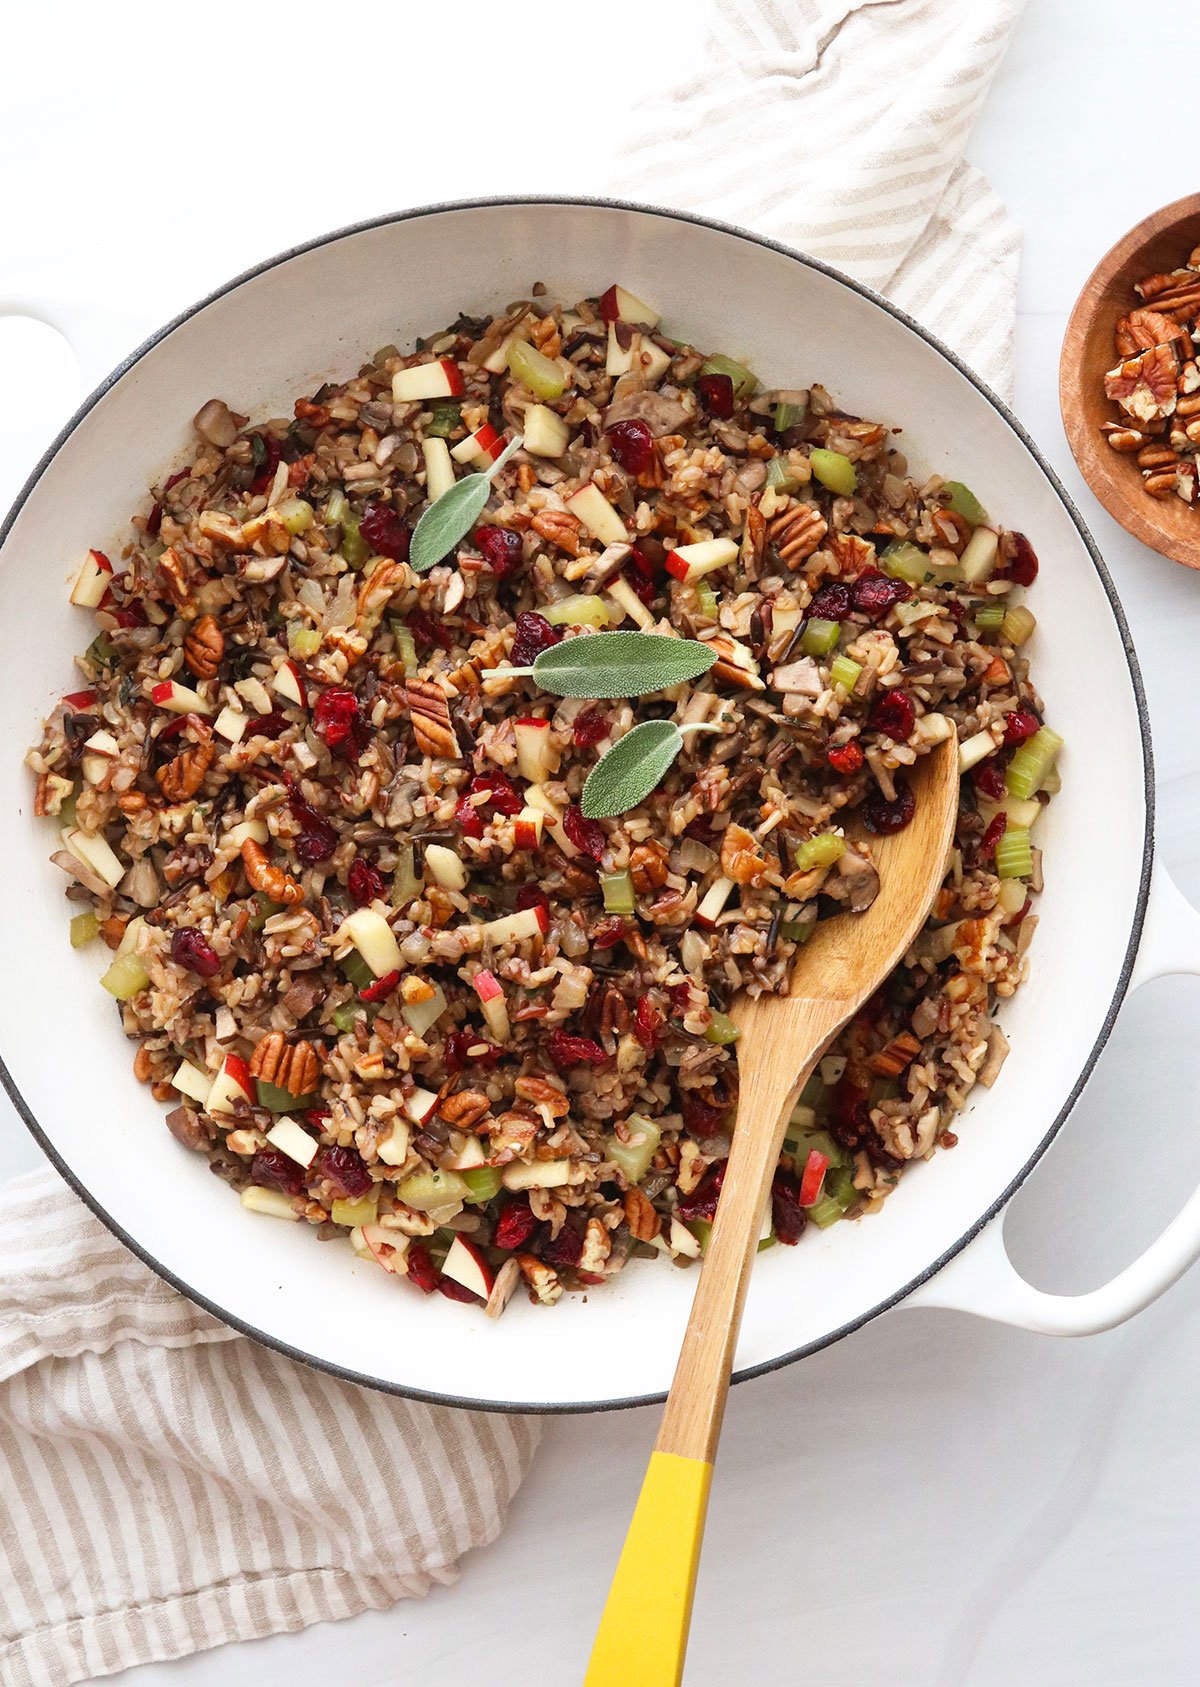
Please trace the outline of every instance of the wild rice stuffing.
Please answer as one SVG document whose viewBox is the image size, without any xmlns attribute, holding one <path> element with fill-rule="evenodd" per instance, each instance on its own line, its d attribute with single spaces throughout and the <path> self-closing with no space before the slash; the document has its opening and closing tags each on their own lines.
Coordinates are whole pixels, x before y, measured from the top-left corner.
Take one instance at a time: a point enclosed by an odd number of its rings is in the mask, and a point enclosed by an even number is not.
<svg viewBox="0 0 1200 1687">
<path fill-rule="evenodd" d="M 931 920 L 907 959 L 826 1057 L 797 1108 L 773 1191 L 774 1236 L 793 1245 L 807 1227 L 876 1210 L 907 1162 L 955 1141 L 950 1124 L 975 1082 L 992 1083 L 1008 1048 L 991 1012 L 1024 978 L 1041 862 L 1028 834 L 1058 776 L 1023 651 L 1035 622 L 1019 599 L 1038 571 L 1028 539 L 993 526 L 965 486 L 912 479 L 884 424 L 842 413 L 826 390 L 762 392 L 746 368 L 658 333 L 656 313 L 619 287 L 564 310 L 540 288 L 493 319 L 463 317 L 407 355 L 385 346 L 351 379 L 296 401 L 293 417 L 250 422 L 216 399 L 198 412 L 190 461 L 156 488 L 116 569 L 89 552 L 71 594 L 97 621 L 78 690 L 57 705 L 30 757 L 38 813 L 56 819 L 76 947 L 98 937 L 114 952 L 104 979 L 169 1126 L 257 1211 L 309 1223 L 424 1290 L 500 1311 L 519 1282 L 542 1305 L 657 1251 L 684 1263 L 701 1253 L 720 1187 L 736 1089 L 735 1032 L 724 1011 L 737 987 L 776 989 L 816 919 L 868 906 L 879 886 L 868 848 L 843 836 L 844 810 L 860 805 L 867 832 L 896 831 L 912 817 L 905 768 L 952 731 L 967 773 L 952 864 Z M 699 680 L 635 701 L 561 697 L 510 671 L 563 640 L 603 638 L 615 626 L 708 643 L 717 659 Z M 637 722 L 698 725 L 653 793 L 613 819 L 586 819 L 579 800 L 587 773 Z M 423 575 L 407 560 L 414 521 L 467 468 L 488 468 L 519 433 L 475 530 Z"/>
</svg>

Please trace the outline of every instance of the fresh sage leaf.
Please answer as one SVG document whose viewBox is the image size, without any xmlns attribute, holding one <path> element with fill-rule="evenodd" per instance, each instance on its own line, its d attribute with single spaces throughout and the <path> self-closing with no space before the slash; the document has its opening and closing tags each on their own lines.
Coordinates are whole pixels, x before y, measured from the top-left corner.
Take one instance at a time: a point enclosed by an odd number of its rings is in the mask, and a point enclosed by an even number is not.
<svg viewBox="0 0 1200 1687">
<path fill-rule="evenodd" d="M 522 436 L 517 434 L 507 445 L 501 455 L 487 471 L 470 474 L 457 481 L 427 508 L 418 521 L 412 535 L 408 559 L 410 567 L 418 574 L 426 572 L 449 554 L 474 526 L 487 503 L 493 479 L 523 442 Z"/>
<path fill-rule="evenodd" d="M 711 668 L 718 657 L 714 648 L 699 641 L 648 632 L 618 631 L 573 637 L 539 653 L 530 672 L 544 690 L 564 697 L 594 699 L 627 699 L 654 694 L 699 677 Z"/>
<path fill-rule="evenodd" d="M 685 732 L 720 731 L 717 723 L 690 723 L 682 728 L 669 720 L 652 720 L 640 723 L 619 740 L 594 766 L 585 783 L 581 799 L 582 814 L 589 819 L 611 818 L 637 807 L 660 783 L 683 748 Z"/>
</svg>

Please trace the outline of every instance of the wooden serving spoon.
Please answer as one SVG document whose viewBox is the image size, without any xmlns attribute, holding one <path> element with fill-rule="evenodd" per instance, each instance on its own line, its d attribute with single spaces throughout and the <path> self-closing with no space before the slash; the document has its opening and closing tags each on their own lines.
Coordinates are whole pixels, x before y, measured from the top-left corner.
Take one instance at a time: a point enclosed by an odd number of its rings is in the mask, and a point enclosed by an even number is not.
<svg viewBox="0 0 1200 1687">
<path fill-rule="evenodd" d="M 741 1031 L 738 1047 L 740 1094 L 731 1151 L 702 1271 L 655 1447 L 605 1607 L 584 1687 L 676 1687 L 681 1678 L 710 1482 L 729 1388 L 734 1352 L 766 1201 L 795 1099 L 827 1045 L 890 974 L 920 931 L 943 879 L 955 825 L 959 785 L 957 739 L 953 734 L 925 757 L 914 772 L 915 816 L 905 831 L 872 841 L 881 887 L 869 910 L 821 921 L 795 960 L 788 995 L 738 996 L 730 1012 Z"/>
</svg>

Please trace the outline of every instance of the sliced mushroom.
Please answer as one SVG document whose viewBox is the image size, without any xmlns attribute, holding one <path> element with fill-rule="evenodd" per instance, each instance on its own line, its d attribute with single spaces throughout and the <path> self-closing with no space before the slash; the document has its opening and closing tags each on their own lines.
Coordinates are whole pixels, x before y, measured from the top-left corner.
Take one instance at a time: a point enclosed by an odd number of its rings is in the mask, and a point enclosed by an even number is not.
<svg viewBox="0 0 1200 1687">
<path fill-rule="evenodd" d="M 820 695 L 822 687 L 819 669 L 812 657 L 804 657 L 799 660 L 776 668 L 771 675 L 771 687 L 779 692 L 797 694 L 814 698 Z"/>
</svg>

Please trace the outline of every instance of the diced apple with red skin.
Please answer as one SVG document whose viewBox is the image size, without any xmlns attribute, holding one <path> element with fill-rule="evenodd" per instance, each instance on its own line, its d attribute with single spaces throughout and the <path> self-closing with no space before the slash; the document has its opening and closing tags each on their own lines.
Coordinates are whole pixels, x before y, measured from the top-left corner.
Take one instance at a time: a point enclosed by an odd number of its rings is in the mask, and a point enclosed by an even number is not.
<svg viewBox="0 0 1200 1687">
<path fill-rule="evenodd" d="M 100 729 L 85 741 L 81 765 L 84 778 L 94 784 L 99 784 L 108 772 L 111 761 L 119 756 L 119 746 L 115 737 L 108 730 Z"/>
<path fill-rule="evenodd" d="M 525 803 L 542 811 L 546 817 L 546 825 L 553 840 L 568 858 L 573 858 L 579 854 L 579 849 L 566 835 L 562 824 L 563 810 L 548 794 L 541 784 L 532 784 L 526 788 Z"/>
<path fill-rule="evenodd" d="M 174 713 L 197 713 L 207 716 L 213 713 L 212 707 L 194 690 L 174 680 L 167 680 L 153 685 L 151 692 L 151 700 L 156 706 Z"/>
<path fill-rule="evenodd" d="M 514 821 L 513 836 L 515 847 L 520 850 L 534 850 L 540 846 L 545 817 L 543 812 L 527 804 L 520 812 Z"/>
<path fill-rule="evenodd" d="M 375 907 L 365 907 L 356 910 L 344 919 L 338 931 L 339 944 L 347 937 L 378 979 L 403 968 L 403 964 L 395 935 L 386 919 Z"/>
<path fill-rule="evenodd" d="M 443 1262 L 442 1273 L 486 1301 L 494 1284 L 495 1277 L 483 1254 L 475 1244 L 461 1235 L 456 1235 Z"/>
<path fill-rule="evenodd" d="M 511 1032 L 507 1003 L 502 986 L 491 971 L 482 969 L 474 975 L 473 984 L 479 997 L 484 1017 L 497 1044 L 504 1044 L 509 1040 Z"/>
<path fill-rule="evenodd" d="M 64 695 L 62 702 L 75 710 L 85 710 L 94 706 L 98 699 L 98 693 L 94 690 L 85 690 Z"/>
<path fill-rule="evenodd" d="M 696 910 L 693 923 L 709 931 L 714 928 L 734 886 L 734 881 L 726 877 L 721 877 L 716 880 L 703 897 Z"/>
<path fill-rule="evenodd" d="M 490 942 L 497 945 L 524 940 L 545 934 L 549 927 L 549 916 L 547 910 L 540 904 L 534 907 L 526 909 L 483 923 L 480 933 Z"/>
<path fill-rule="evenodd" d="M 661 318 L 653 308 L 618 284 L 612 284 L 599 298 L 600 313 L 603 320 L 610 323 L 616 320 L 640 325 L 653 330 Z"/>
<path fill-rule="evenodd" d="M 171 1079 L 172 1086 L 181 1094 L 199 1103 L 201 1109 L 207 1109 L 213 1081 L 208 1074 L 189 1061 L 183 1060 Z"/>
<path fill-rule="evenodd" d="M 735 561 L 739 553 L 737 543 L 733 539 L 720 537 L 676 548 L 669 552 L 665 564 L 666 571 L 680 581 L 689 584 L 712 571 L 726 566 Z"/>
<path fill-rule="evenodd" d="M 437 1109 L 439 1099 L 438 1094 L 417 1086 L 405 1099 L 403 1105 L 410 1119 L 419 1126 L 424 1125 L 433 1115 Z"/>
<path fill-rule="evenodd" d="M 94 608 L 99 606 L 107 591 L 113 575 L 112 565 L 103 554 L 90 549 L 77 574 L 70 591 L 70 602 L 76 606 Z"/>
<path fill-rule="evenodd" d="M 384 1228 L 377 1224 L 369 1224 L 361 1227 L 362 1239 L 372 1257 L 390 1274 L 406 1274 L 405 1257 L 411 1238 L 396 1230 Z"/>
<path fill-rule="evenodd" d="M 649 336 L 637 332 L 627 333 L 628 344 L 624 346 L 615 324 L 609 324 L 606 357 L 606 374 L 615 378 L 628 373 L 639 374 L 647 386 L 656 386 L 670 366 L 671 354 L 656 344 Z"/>
<path fill-rule="evenodd" d="M 256 1102 L 256 1087 L 247 1062 L 239 1056 L 228 1054 L 210 1089 L 206 1110 L 210 1113 L 233 1113 L 235 1100 L 242 1099 L 252 1105 Z"/>
<path fill-rule="evenodd" d="M 474 463 L 485 470 L 497 460 L 504 450 L 505 440 L 489 422 L 450 449 L 452 458 L 459 463 Z"/>
<path fill-rule="evenodd" d="M 552 459 L 560 457 L 566 449 L 570 438 L 570 430 L 567 424 L 558 414 L 541 404 L 532 406 L 525 412 L 523 420 L 524 448 L 530 454 Z"/>
<path fill-rule="evenodd" d="M 551 722 L 547 719 L 522 716 L 515 721 L 514 733 L 518 770 L 523 778 L 535 784 L 543 784 L 559 768 L 560 756 L 552 744 Z"/>
<path fill-rule="evenodd" d="M 443 1155 L 440 1162 L 444 1169 L 459 1171 L 478 1168 L 487 1164 L 487 1157 L 480 1138 L 474 1135 L 467 1135 L 464 1140 L 462 1148 L 455 1154 Z"/>
<path fill-rule="evenodd" d="M 568 509 L 583 525 L 591 535 L 606 545 L 629 542 L 629 534 L 619 514 L 596 485 L 590 482 L 566 500 Z"/>
<path fill-rule="evenodd" d="M 302 675 L 294 662 L 289 659 L 284 661 L 274 675 L 273 683 L 275 691 L 282 699 L 301 708 L 307 707 L 307 689 Z"/>
<path fill-rule="evenodd" d="M 392 378 L 392 396 L 395 403 L 454 397 L 464 393 L 465 384 L 458 366 L 452 360 L 445 358 L 399 371 Z"/>
<path fill-rule="evenodd" d="M 422 443 L 426 474 L 426 494 L 431 504 L 452 487 L 456 478 L 448 445 L 442 437 L 425 438 Z"/>
</svg>

